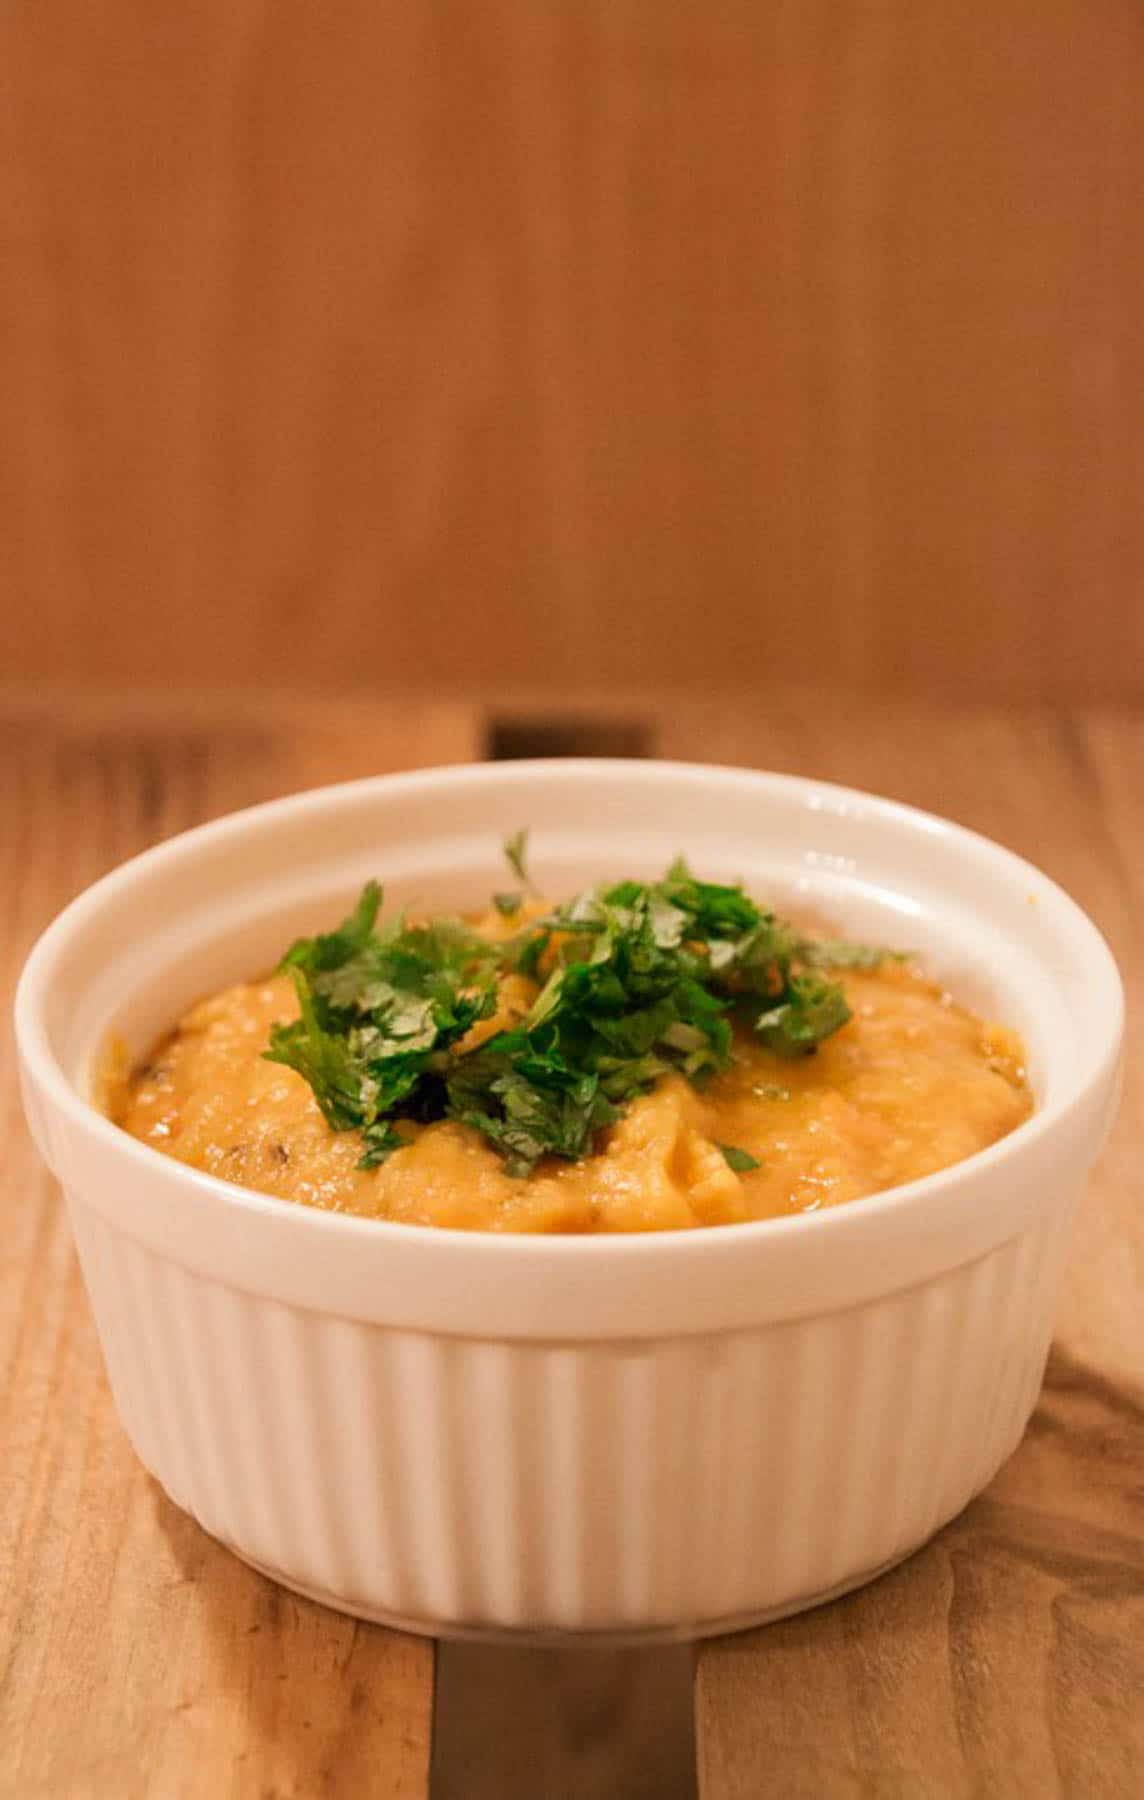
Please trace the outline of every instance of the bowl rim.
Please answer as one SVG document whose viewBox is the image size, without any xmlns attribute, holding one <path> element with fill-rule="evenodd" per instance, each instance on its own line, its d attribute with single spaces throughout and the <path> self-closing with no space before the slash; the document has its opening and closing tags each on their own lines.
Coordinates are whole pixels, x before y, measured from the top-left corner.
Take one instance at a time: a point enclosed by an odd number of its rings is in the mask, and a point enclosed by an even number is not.
<svg viewBox="0 0 1144 1800">
<path fill-rule="evenodd" d="M 372 776 L 303 790 L 223 814 L 165 839 L 117 865 L 69 901 L 37 938 L 20 973 L 14 1001 L 15 1040 L 25 1075 L 76 1129 L 132 1162 L 144 1177 L 150 1170 L 212 1204 L 294 1229 L 383 1245 L 388 1241 L 459 1246 L 478 1256 L 532 1260 L 614 1261 L 637 1255 L 664 1259 L 831 1232 L 856 1232 L 947 1193 L 950 1188 L 1021 1158 L 1108 1083 L 1119 1059 L 1125 1011 L 1123 984 L 1115 959 L 1100 929 L 1067 891 L 1035 865 L 981 833 L 937 814 L 874 793 L 813 777 L 720 764 L 628 758 L 549 758 L 439 766 Z M 52 1050 L 43 1013 L 45 996 L 70 935 L 106 906 L 114 906 L 142 872 L 240 836 L 254 825 L 307 814 L 379 790 L 431 796 L 445 787 L 521 782 L 557 773 L 567 781 L 594 775 L 648 782 L 742 783 L 876 815 L 881 821 L 951 840 L 1010 880 L 1033 888 L 1084 945 L 1101 987 L 1102 1039 L 1088 1072 L 1069 1092 L 1043 1105 L 999 1141 L 932 1174 L 824 1210 L 707 1226 L 627 1232 L 535 1233 L 421 1224 L 342 1213 L 285 1201 L 182 1163 L 124 1132 L 78 1091 Z"/>
</svg>

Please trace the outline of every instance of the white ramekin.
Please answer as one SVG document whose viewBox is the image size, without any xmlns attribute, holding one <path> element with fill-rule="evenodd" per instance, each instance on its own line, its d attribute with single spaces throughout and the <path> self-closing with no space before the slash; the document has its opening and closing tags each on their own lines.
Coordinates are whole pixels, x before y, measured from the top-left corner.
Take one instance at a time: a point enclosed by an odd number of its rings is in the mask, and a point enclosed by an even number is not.
<svg viewBox="0 0 1144 1800">
<path fill-rule="evenodd" d="M 685 1636 L 727 1630 L 799 1608 L 863 1580 L 914 1550 L 988 1482 L 1020 1438 L 1041 1382 L 1071 1211 L 1113 1112 L 1122 1024 L 1119 975 L 1097 930 L 1053 882 L 1006 851 L 955 826 L 877 798 L 788 777 L 668 764 L 573 761 L 449 769 L 355 783 L 263 806 L 178 837 L 110 874 L 67 908 L 37 944 L 18 988 L 16 1022 L 28 1117 L 39 1148 L 63 1186 L 118 1409 L 138 1455 L 176 1503 L 250 1562 L 292 1587 L 359 1615 L 439 1634 Z M 699 1231 L 612 1238 L 513 1238 L 370 1222 L 283 1204 L 183 1167 L 116 1130 L 88 1101 L 93 1060 L 112 1033 L 141 1053 L 194 997 L 267 966 L 292 934 L 328 922 L 368 874 L 383 878 L 392 899 L 466 907 L 503 883 L 501 839 L 527 823 L 538 885 L 556 894 L 606 874 L 657 872 L 680 849 L 704 872 L 832 913 L 851 930 L 915 948 L 966 997 L 1024 1032 L 1039 1106 L 1032 1120 L 991 1149 L 927 1180 L 819 1215 Z"/>
</svg>

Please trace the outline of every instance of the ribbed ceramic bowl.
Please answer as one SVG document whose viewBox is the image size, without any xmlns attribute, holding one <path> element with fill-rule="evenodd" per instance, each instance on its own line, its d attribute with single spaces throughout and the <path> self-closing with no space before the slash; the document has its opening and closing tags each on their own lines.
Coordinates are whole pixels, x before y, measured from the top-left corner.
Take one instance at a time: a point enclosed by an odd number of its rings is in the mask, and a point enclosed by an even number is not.
<svg viewBox="0 0 1144 1800">
<path fill-rule="evenodd" d="M 438 1634 L 699 1635 L 768 1619 L 859 1583 L 916 1548 L 988 1482 L 1021 1437 L 1042 1377 L 1071 1212 L 1114 1107 L 1122 1012 L 1118 973 L 1096 928 L 1050 880 L 999 847 L 942 821 L 869 796 L 803 780 L 711 768 L 619 762 L 556 762 L 430 771 L 314 792 L 224 819 L 151 850 L 97 884 L 57 918 L 32 953 L 17 995 L 17 1031 L 30 1127 L 63 1187 L 118 1409 L 138 1455 L 178 1505 L 261 1570 L 340 1609 Z M 195 997 L 268 966 L 291 935 L 328 923 L 369 874 L 381 876 L 392 899 L 464 908 L 503 883 L 499 846 L 508 831 L 529 823 L 537 883 L 556 895 L 603 875 L 656 873 L 680 849 L 705 873 L 834 914 L 851 932 L 911 946 L 966 999 L 1024 1032 L 1038 1104 L 1034 1118 L 988 1151 L 929 1179 L 822 1214 L 688 1232 L 606 1238 L 485 1236 L 332 1216 L 242 1190 L 165 1158 L 111 1126 L 88 1101 L 92 1063 L 112 1033 L 141 1054 Z"/>
</svg>

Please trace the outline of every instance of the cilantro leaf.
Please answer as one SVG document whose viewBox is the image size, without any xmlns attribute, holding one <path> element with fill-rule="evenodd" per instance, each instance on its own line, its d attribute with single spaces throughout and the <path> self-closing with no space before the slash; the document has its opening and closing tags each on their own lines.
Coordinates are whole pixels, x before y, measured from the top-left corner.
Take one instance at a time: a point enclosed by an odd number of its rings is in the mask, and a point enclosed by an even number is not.
<svg viewBox="0 0 1144 1800">
<path fill-rule="evenodd" d="M 273 1028 L 265 1058 L 292 1068 L 308 1082 L 327 1123 L 335 1130 L 358 1129 L 364 1142 L 363 1167 L 374 1166 L 401 1143 L 391 1124 L 394 1116 L 441 1117 L 430 1100 L 436 1086 L 432 1063 L 496 1008 L 497 949 L 459 921 L 439 920 L 426 925 L 375 928 L 381 894 L 376 884 L 369 883 L 351 917 L 336 932 L 297 942 L 286 955 L 299 999 L 299 1019 Z"/>
<path fill-rule="evenodd" d="M 327 1123 L 335 1130 L 350 1129 L 363 1123 L 369 1112 L 374 1097 L 365 1071 L 354 1054 L 349 1039 L 330 1031 L 321 1019 L 316 999 L 303 977 L 295 975 L 301 1015 L 293 1024 L 273 1026 L 267 1059 L 292 1068 L 310 1084 Z"/>
<path fill-rule="evenodd" d="M 382 900 L 382 890 L 375 880 L 366 883 L 354 909 L 334 932 L 294 941 L 279 963 L 279 971 L 294 967 L 316 971 L 338 968 L 363 948 L 370 938 Z"/>
<path fill-rule="evenodd" d="M 721 1143 L 717 1145 L 729 1167 L 737 1173 L 744 1173 L 762 1167 L 761 1163 L 755 1157 L 745 1150 L 736 1146 Z"/>
<path fill-rule="evenodd" d="M 833 967 L 874 967 L 886 953 L 867 946 L 808 941 L 736 886 L 699 881 L 679 859 L 660 882 L 621 881 L 588 889 L 494 944 L 457 918 L 410 925 L 403 917 L 379 922 L 381 888 L 368 882 L 355 908 L 335 931 L 296 941 L 282 960 L 298 991 L 299 1018 L 274 1028 L 265 1055 L 305 1078 L 331 1130 L 357 1130 L 363 1145 L 361 1167 L 374 1167 L 403 1144 L 397 1121 L 423 1124 L 450 1117 L 483 1135 L 514 1174 L 525 1175 L 547 1156 L 573 1161 L 589 1154 L 626 1105 L 672 1072 L 697 1085 L 730 1065 L 736 1033 L 752 1031 L 778 1056 L 806 1055 L 851 1016 L 843 988 L 819 971 Z M 530 1009 L 515 1025 L 473 1045 L 469 1032 L 496 1012 L 500 979 L 511 972 L 538 984 Z M 526 831 L 507 840 L 505 854 L 524 883 Z M 728 1165 L 740 1173 L 759 1166 L 749 1151 L 721 1144 Z M 493 903 L 506 919 L 522 911 L 523 896 L 496 894 Z"/>
<path fill-rule="evenodd" d="M 873 970 L 887 961 L 903 962 L 908 960 L 908 953 L 890 950 L 880 946 L 845 940 L 804 940 L 800 946 L 800 959 L 810 967 L 859 970 Z"/>
<path fill-rule="evenodd" d="M 528 828 L 520 828 L 506 839 L 503 845 L 503 853 L 510 867 L 520 881 L 527 887 L 531 885 L 525 863 L 529 833 Z"/>
<path fill-rule="evenodd" d="M 619 1116 L 600 1088 L 598 1076 L 569 1068 L 558 1059 L 526 1055 L 515 1067 L 495 1041 L 486 1051 L 484 1065 L 467 1069 L 460 1067 L 449 1085 L 450 1113 L 484 1134 L 505 1157 L 510 1174 L 526 1175 L 543 1156 L 552 1155 L 575 1161 L 589 1152 L 596 1131 Z"/>
<path fill-rule="evenodd" d="M 756 1021 L 755 1028 L 763 1042 L 781 1056 L 796 1056 L 806 1054 L 850 1019 L 851 1013 L 842 988 L 815 975 L 807 973 L 794 975 L 788 985 L 785 999 L 778 1005 L 762 1013 Z"/>
</svg>

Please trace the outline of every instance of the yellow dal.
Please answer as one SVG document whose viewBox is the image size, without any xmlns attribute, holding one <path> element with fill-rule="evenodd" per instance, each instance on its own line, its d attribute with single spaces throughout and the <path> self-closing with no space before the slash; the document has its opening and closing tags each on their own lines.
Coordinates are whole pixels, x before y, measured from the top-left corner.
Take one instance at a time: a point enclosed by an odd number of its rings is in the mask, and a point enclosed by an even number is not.
<svg viewBox="0 0 1144 1800">
<path fill-rule="evenodd" d="M 842 975 L 854 1018 L 811 1056 L 792 1062 L 741 1039 L 736 1067 L 697 1090 L 675 1075 L 638 1100 L 601 1140 L 598 1153 L 575 1165 L 549 1159 L 527 1179 L 509 1177 L 499 1156 L 478 1133 L 453 1121 L 399 1127 L 407 1143 L 376 1170 L 359 1171 L 360 1137 L 329 1130 L 303 1078 L 261 1058 L 273 1023 L 296 1017 L 297 1002 L 288 977 L 238 985 L 194 1007 L 110 1104 L 113 1115 L 131 1134 L 174 1158 L 248 1188 L 316 1207 L 397 1221 L 484 1230 L 566 1232 L 658 1230 L 784 1216 L 840 1204 L 918 1178 L 960 1161 L 1012 1131 L 1032 1110 L 1020 1041 L 1010 1030 L 981 1022 L 910 966 L 889 962 L 876 971 Z M 473 1033 L 474 1042 L 519 1016 L 537 990 L 518 976 L 503 982 L 500 1014 Z M 762 1166 L 743 1175 L 731 1170 L 718 1146 L 745 1148 Z"/>
</svg>

